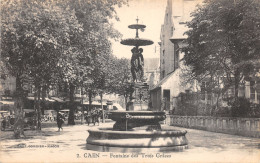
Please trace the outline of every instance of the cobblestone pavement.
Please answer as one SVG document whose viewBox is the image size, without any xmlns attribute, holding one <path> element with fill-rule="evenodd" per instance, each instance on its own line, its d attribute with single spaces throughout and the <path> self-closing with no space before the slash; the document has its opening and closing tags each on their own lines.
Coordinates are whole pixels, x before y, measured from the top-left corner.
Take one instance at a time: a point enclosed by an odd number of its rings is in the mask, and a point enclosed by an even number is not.
<svg viewBox="0 0 260 163">
<path fill-rule="evenodd" d="M 146 153 L 135 155 L 130 153 L 128 154 L 124 154 L 108 152 L 99 152 L 91 151 L 86 149 L 86 139 L 88 135 L 87 130 L 97 126 L 78 125 L 73 126 L 65 126 L 63 131 L 58 132 L 56 127 L 43 128 L 43 134 L 35 134 L 35 136 L 24 139 L 17 139 L 9 138 L 1 139 L 0 150 L 1 148 L 0 157 L 0 162 L 115 162 L 120 157 L 124 157 L 117 161 L 122 162 L 260 162 L 260 143 L 259 139 L 238 136 L 204 131 L 198 130 L 188 129 L 170 126 L 164 126 L 170 129 L 188 130 L 188 132 L 186 136 L 189 141 L 189 149 L 182 152 L 162 153 Z M 106 123 L 99 126 L 110 126 L 114 123 Z"/>
</svg>

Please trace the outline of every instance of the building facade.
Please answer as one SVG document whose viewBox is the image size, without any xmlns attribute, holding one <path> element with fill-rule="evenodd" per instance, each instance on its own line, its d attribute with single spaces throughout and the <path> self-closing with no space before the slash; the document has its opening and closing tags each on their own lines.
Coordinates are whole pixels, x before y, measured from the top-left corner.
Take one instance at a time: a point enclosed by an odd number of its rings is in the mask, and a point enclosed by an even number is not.
<svg viewBox="0 0 260 163">
<path fill-rule="evenodd" d="M 196 9 L 196 5 L 203 2 L 200 0 L 168 0 L 165 12 L 164 23 L 161 27 L 161 32 L 160 39 L 161 37 L 160 48 L 160 82 L 151 89 L 151 99 L 154 110 L 164 110 L 168 111 L 173 110 L 177 107 L 177 101 L 181 93 L 194 92 L 199 96 L 199 100 L 205 107 L 209 106 L 212 107 L 216 102 L 217 97 L 212 92 L 208 92 L 203 89 L 207 86 L 207 81 L 199 83 L 197 81 L 193 81 L 192 83 L 184 85 L 185 80 L 182 76 L 182 72 L 186 67 L 181 61 L 184 55 L 184 54 L 180 49 L 185 46 L 184 40 L 188 37 L 184 34 L 188 29 L 185 22 L 192 20 L 190 13 Z M 253 77 L 244 81 L 241 85 L 239 89 L 239 97 L 244 97 L 250 100 L 251 103 L 258 103 L 259 105 L 260 99 L 260 72 Z M 234 96 L 234 88 L 231 87 L 225 94 L 221 95 L 223 99 L 226 97 L 230 97 Z M 256 66 L 259 65 L 260 61 L 254 61 Z"/>
<path fill-rule="evenodd" d="M 181 69 L 184 65 L 180 61 L 184 55 L 180 50 L 181 47 L 186 46 L 181 42 L 188 37 L 183 34 L 189 29 L 185 26 L 185 22 L 191 20 L 190 14 L 195 8 L 200 1 L 196 0 L 168 0 L 165 12 L 164 23 L 161 27 L 161 32 L 160 36 L 161 42 L 159 43 L 160 47 L 160 82 L 151 89 L 151 99 L 154 110 L 164 110 L 168 111 L 170 110 L 174 110 L 176 101 L 176 97 L 182 92 L 188 89 L 195 89 L 194 85 L 188 85 L 183 88 L 182 81 L 180 77 Z"/>
<path fill-rule="evenodd" d="M 159 58 L 145 58 L 144 61 L 144 78 L 146 79 L 146 83 L 149 85 L 149 89 L 150 89 L 160 81 L 160 69 L 159 64 L 160 66 L 160 62 Z"/>
<path fill-rule="evenodd" d="M 6 75 L 0 78 L 0 94 L 1 98 L 4 96 L 12 96 L 16 89 L 16 82 L 15 78 L 9 75 Z"/>
<path fill-rule="evenodd" d="M 195 8 L 196 4 L 200 3 L 200 0 L 168 0 L 165 12 L 164 20 L 164 24 L 161 27 L 161 31 L 160 38 L 161 42 L 159 43 L 160 45 L 160 80 L 161 80 L 169 74 L 174 71 L 179 67 L 180 56 L 176 51 L 180 48 L 176 45 L 178 44 L 173 44 L 172 41 L 173 37 L 178 37 L 182 39 L 185 38 L 184 33 L 187 29 L 187 27 L 185 27 L 185 22 L 189 21 L 191 19 L 190 14 Z"/>
</svg>

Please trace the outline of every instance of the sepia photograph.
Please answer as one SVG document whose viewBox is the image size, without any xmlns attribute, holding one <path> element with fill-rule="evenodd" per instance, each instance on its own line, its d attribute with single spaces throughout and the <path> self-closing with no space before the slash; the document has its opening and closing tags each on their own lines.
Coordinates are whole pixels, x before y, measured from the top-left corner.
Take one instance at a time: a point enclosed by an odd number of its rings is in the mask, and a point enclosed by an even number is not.
<svg viewBox="0 0 260 163">
<path fill-rule="evenodd" d="M 194 163 L 259 163 L 260 157 L 260 0 L 0 0 L 0 32 L 0 163 L 21 163 L 88 162 L 113 163 L 117 162 L 142 163 Z"/>
</svg>

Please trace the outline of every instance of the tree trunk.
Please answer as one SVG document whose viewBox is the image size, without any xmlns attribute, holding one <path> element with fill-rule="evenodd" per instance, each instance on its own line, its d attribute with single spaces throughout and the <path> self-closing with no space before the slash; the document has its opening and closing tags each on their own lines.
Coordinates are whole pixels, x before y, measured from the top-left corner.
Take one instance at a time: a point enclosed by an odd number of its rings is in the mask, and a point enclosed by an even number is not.
<svg viewBox="0 0 260 163">
<path fill-rule="evenodd" d="M 102 116 L 102 123 L 105 123 L 105 117 L 103 105 L 103 93 L 100 93 L 101 102 Z"/>
<path fill-rule="evenodd" d="M 37 92 L 37 98 L 35 102 L 36 108 L 36 117 L 37 125 L 36 126 L 37 130 L 41 130 L 41 114 L 40 101 L 41 89 L 39 85 L 40 84 L 36 84 Z"/>
<path fill-rule="evenodd" d="M 44 110 L 45 110 L 47 106 L 46 102 L 47 92 L 47 87 L 45 84 L 42 89 L 42 101 L 41 114 L 43 115 L 44 114 Z"/>
<path fill-rule="evenodd" d="M 24 93 L 22 87 L 22 83 L 18 74 L 16 77 L 16 90 L 14 98 L 15 104 L 15 115 L 14 132 L 14 137 L 17 139 L 23 137 L 25 137 L 24 130 L 24 114 L 23 110 L 24 104 L 23 97 L 24 99 Z"/>
<path fill-rule="evenodd" d="M 127 95 L 124 96 L 125 100 L 125 105 L 127 110 L 129 110 L 128 108 L 127 101 L 128 103 L 127 98 L 128 98 Z"/>
<path fill-rule="evenodd" d="M 69 91 L 70 96 L 69 94 L 70 101 L 69 114 L 68 121 L 68 125 L 75 125 L 74 116 L 75 109 L 76 107 L 74 101 L 74 96 L 75 88 L 74 84 L 70 83 L 69 85 L 69 89 L 70 93 Z"/>
<path fill-rule="evenodd" d="M 89 111 L 93 110 L 92 109 L 92 92 L 93 91 L 89 90 Z"/>
<path fill-rule="evenodd" d="M 209 115 L 213 116 L 216 111 L 218 110 L 219 106 L 219 102 L 220 92 L 217 93 L 216 103 L 216 107 L 211 109 L 211 114 Z M 213 99 L 213 98 L 212 97 L 212 99 Z"/>
<path fill-rule="evenodd" d="M 83 87 L 81 87 L 81 113 L 82 111 L 81 118 L 81 124 L 83 124 L 84 118 L 84 106 L 83 105 L 84 101 L 83 94 L 84 96 L 83 91 Z"/>
<path fill-rule="evenodd" d="M 35 89 L 34 96 L 34 104 L 35 118 L 36 120 L 34 121 L 34 125 L 37 129 L 36 125 L 37 127 L 37 114 L 38 116 L 37 112 L 37 108 L 36 104 L 37 98 L 37 92 Z"/>
</svg>

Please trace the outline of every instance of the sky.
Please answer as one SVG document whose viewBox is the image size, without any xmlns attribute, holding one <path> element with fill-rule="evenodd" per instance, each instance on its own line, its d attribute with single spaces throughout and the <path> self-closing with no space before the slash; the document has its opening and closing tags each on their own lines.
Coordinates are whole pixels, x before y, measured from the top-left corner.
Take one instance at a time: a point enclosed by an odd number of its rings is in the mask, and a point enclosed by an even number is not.
<svg viewBox="0 0 260 163">
<path fill-rule="evenodd" d="M 161 26 L 163 23 L 167 0 L 130 0 L 128 6 L 124 6 L 116 9 L 120 21 L 114 21 L 114 27 L 123 35 L 122 39 L 131 38 L 135 37 L 135 29 L 129 29 L 127 25 L 136 24 L 136 19 L 138 15 L 139 22 L 137 23 L 147 25 L 144 32 L 139 31 L 139 37 L 149 39 L 155 43 L 152 45 L 142 47 L 144 50 L 143 54 L 144 58 L 159 58 L 159 46 L 158 42 L 160 42 L 160 34 Z M 131 58 L 132 55 L 131 50 L 132 46 L 127 46 L 120 44 L 120 41 L 118 42 L 113 41 L 113 54 L 119 58 Z"/>
</svg>

